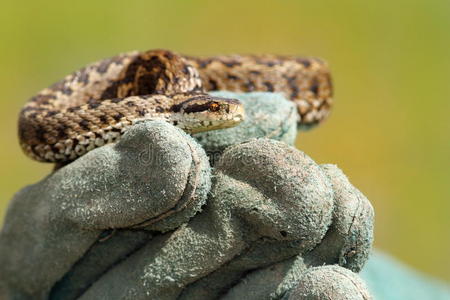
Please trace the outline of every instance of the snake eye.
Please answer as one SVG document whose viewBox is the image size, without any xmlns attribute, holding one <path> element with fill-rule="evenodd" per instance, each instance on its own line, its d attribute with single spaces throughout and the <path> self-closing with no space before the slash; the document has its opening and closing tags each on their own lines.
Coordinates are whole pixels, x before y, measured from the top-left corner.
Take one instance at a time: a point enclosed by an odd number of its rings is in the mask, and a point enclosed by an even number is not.
<svg viewBox="0 0 450 300">
<path fill-rule="evenodd" d="M 212 103 L 211 105 L 210 103 L 209 110 L 209 111 L 214 112 L 216 112 L 220 110 L 220 105 L 217 103 Z"/>
</svg>

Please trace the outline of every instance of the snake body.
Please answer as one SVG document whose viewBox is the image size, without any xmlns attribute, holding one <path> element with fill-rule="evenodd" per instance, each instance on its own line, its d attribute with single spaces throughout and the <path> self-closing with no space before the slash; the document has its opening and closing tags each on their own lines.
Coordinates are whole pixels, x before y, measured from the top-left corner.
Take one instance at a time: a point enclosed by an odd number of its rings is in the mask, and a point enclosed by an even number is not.
<svg viewBox="0 0 450 300">
<path fill-rule="evenodd" d="M 313 125 L 319 123 L 328 115 L 332 101 L 332 90 L 330 74 L 326 63 L 316 58 L 267 55 L 236 55 L 199 58 L 179 55 L 167 50 L 151 50 L 142 52 L 130 52 L 93 63 L 67 76 L 61 81 L 43 90 L 29 100 L 19 114 L 19 139 L 22 148 L 27 155 L 36 160 L 47 162 L 68 162 L 99 146 L 116 141 L 133 124 L 142 119 L 165 120 L 191 133 L 235 126 L 244 119 L 244 111 L 241 103 L 237 100 L 210 96 L 207 91 L 222 90 L 247 92 L 256 91 L 280 92 L 296 103 L 300 117 L 299 125 Z"/>
</svg>

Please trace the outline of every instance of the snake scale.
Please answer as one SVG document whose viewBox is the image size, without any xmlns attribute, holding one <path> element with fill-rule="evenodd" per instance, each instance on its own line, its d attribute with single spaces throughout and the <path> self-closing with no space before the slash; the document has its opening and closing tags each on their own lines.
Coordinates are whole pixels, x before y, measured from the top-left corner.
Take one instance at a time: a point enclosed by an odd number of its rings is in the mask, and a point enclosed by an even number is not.
<svg viewBox="0 0 450 300">
<path fill-rule="evenodd" d="M 191 133 L 235 126 L 244 119 L 245 114 L 241 103 L 235 99 L 227 99 L 208 95 L 207 91 L 222 90 L 244 92 L 259 91 L 280 92 L 297 105 L 301 125 L 316 125 L 328 116 L 332 100 L 332 87 L 330 74 L 327 64 L 318 58 L 268 55 L 237 55 L 206 57 L 202 58 L 179 55 L 167 50 L 151 50 L 141 52 L 135 51 L 119 55 L 93 63 L 67 76 L 62 80 L 43 90 L 29 100 L 20 112 L 19 119 L 19 139 L 22 148 L 27 155 L 39 161 L 63 163 L 71 161 L 95 148 L 118 140 L 128 127 L 142 119 L 156 119 L 165 120 Z"/>
</svg>

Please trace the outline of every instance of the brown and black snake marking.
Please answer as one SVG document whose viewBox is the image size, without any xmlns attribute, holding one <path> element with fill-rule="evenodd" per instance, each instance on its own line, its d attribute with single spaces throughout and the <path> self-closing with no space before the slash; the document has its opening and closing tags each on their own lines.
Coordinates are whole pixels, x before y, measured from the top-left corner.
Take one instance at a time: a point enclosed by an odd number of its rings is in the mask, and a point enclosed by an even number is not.
<svg viewBox="0 0 450 300">
<path fill-rule="evenodd" d="M 202 58 L 182 56 L 166 50 L 150 50 L 152 51 L 126 53 L 94 63 L 67 76 L 61 81 L 41 91 L 26 104 L 19 115 L 19 135 L 21 146 L 29 156 L 40 161 L 63 162 L 72 160 L 95 148 L 117 140 L 129 126 L 142 119 L 158 119 L 165 120 L 189 132 L 196 132 L 231 127 L 242 121 L 244 114 L 242 106 L 237 100 L 208 96 L 206 92 L 214 90 L 223 90 L 247 92 L 256 91 L 280 92 L 296 103 L 301 118 L 300 125 L 314 125 L 325 119 L 329 112 L 332 101 L 332 89 L 330 75 L 327 65 L 319 59 L 269 55 L 253 56 L 243 56 L 237 55 Z"/>
<path fill-rule="evenodd" d="M 285 97 L 295 102 L 301 117 L 300 124 L 305 125 L 315 125 L 327 118 L 331 108 L 333 92 L 330 72 L 327 64 L 319 58 L 267 55 L 255 56 L 231 55 L 202 58 L 189 57 L 188 60 L 198 71 L 206 91 L 217 90 L 226 90 L 240 92 L 262 91 L 283 93 Z"/>
</svg>

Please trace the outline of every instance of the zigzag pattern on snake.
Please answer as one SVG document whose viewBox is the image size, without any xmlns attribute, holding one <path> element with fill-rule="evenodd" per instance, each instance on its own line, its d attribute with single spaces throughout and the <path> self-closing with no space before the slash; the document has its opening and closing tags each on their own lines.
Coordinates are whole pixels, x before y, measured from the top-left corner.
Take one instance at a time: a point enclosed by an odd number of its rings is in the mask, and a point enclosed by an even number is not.
<svg viewBox="0 0 450 300">
<path fill-rule="evenodd" d="M 68 162 L 99 146 L 116 141 L 126 130 L 129 126 L 142 119 L 163 119 L 191 133 L 235 126 L 244 119 L 244 110 L 239 100 L 214 97 L 207 95 L 207 91 L 222 90 L 241 92 L 261 91 L 280 92 L 297 105 L 300 118 L 299 125 L 316 125 L 328 116 L 332 101 L 332 87 L 330 73 L 326 63 L 317 58 L 267 55 L 235 55 L 200 58 L 179 55 L 167 50 L 151 50 L 143 52 L 130 52 L 96 62 L 81 69 L 67 76 L 61 81 L 43 90 L 29 100 L 22 110 L 19 117 L 19 137 L 21 146 L 26 154 L 36 160 L 48 162 Z"/>
</svg>

